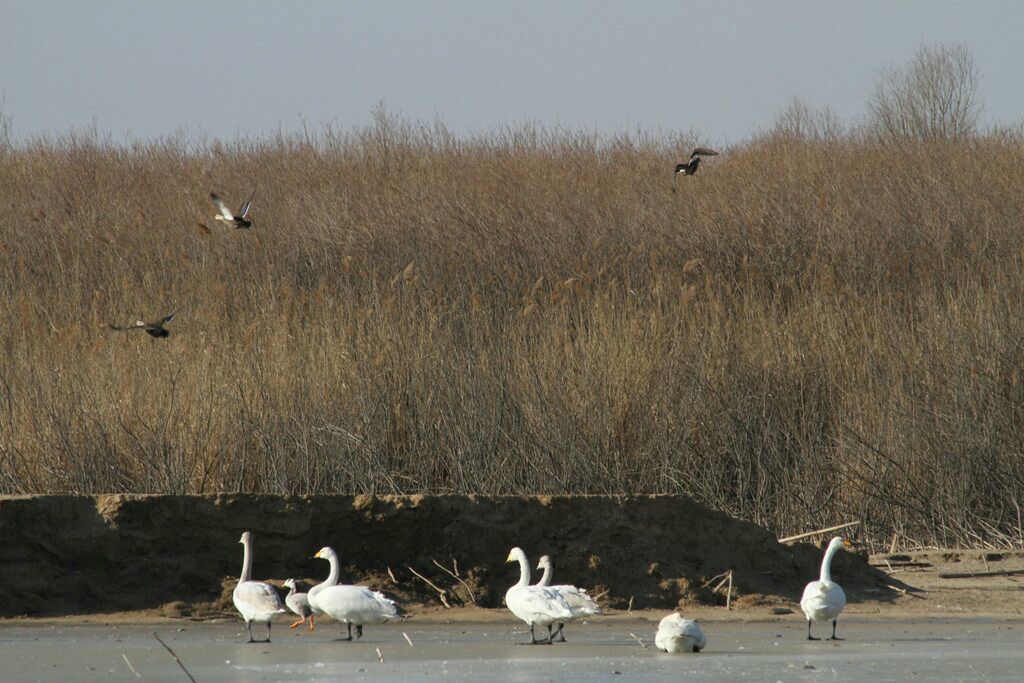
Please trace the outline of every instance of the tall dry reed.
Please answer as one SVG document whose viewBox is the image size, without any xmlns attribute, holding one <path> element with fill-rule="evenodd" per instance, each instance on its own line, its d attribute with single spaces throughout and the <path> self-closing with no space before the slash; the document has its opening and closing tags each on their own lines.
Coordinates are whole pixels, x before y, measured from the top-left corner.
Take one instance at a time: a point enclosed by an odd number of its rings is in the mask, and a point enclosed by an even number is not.
<svg viewBox="0 0 1024 683">
<path fill-rule="evenodd" d="M 681 492 L 782 532 L 858 518 L 876 538 L 894 532 L 932 543 L 1022 543 L 1024 392 L 1021 304 L 1024 300 L 1024 139 L 1009 133 L 891 147 L 854 134 L 766 134 L 728 150 L 671 191 L 670 169 L 694 140 L 633 135 L 610 138 L 524 126 L 461 140 L 440 126 L 410 124 L 381 113 L 367 129 L 213 144 L 177 139 L 124 147 L 81 133 L 0 149 L 0 485 L 5 492 L 369 492 L 552 493 Z M 237 204 L 256 186 L 251 232 L 214 225 L 208 191 L 216 189 Z M 105 325 L 161 316 L 179 309 L 168 340 L 111 332 Z"/>
</svg>

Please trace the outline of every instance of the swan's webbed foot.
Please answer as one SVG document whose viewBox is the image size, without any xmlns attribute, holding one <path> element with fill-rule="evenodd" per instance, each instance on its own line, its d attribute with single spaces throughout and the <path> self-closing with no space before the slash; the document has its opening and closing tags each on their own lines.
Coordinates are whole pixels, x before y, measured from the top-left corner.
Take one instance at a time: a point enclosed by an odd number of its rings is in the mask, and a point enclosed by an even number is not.
<svg viewBox="0 0 1024 683">
<path fill-rule="evenodd" d="M 352 631 L 352 624 L 348 622 L 347 627 L 347 637 L 337 639 L 337 641 L 342 642 L 350 642 L 353 640 Z"/>
<path fill-rule="evenodd" d="M 807 640 L 811 641 L 816 640 L 821 640 L 818 638 L 816 638 L 811 635 L 811 626 L 812 622 L 809 618 L 807 623 L 808 625 Z"/>
<path fill-rule="evenodd" d="M 820 638 L 811 636 L 812 635 L 808 635 L 806 639 L 809 641 L 816 641 L 820 640 Z"/>
<path fill-rule="evenodd" d="M 559 623 L 557 631 L 554 634 L 558 636 L 558 640 L 552 642 L 563 642 L 561 643 L 567 642 L 564 635 L 564 629 L 565 623 Z"/>
</svg>

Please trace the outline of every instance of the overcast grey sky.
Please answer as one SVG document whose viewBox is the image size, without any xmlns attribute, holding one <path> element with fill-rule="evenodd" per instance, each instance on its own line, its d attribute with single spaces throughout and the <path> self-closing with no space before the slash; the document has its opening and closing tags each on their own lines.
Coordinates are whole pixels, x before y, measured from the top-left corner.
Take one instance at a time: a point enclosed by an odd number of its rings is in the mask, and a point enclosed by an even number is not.
<svg viewBox="0 0 1024 683">
<path fill-rule="evenodd" d="M 527 120 L 610 131 L 640 127 L 704 131 L 710 143 L 732 142 L 769 123 L 792 96 L 831 106 L 843 117 L 857 116 L 879 66 L 905 61 L 922 42 L 961 41 L 974 48 L 982 73 L 987 120 L 1024 120 L 1024 2 L 785 1 L 683 2 L 493 2 L 482 0 L 419 2 L 256 2 L 5 0 L 0 15 L 0 90 L 18 138 L 96 124 L 101 131 L 144 138 L 170 133 L 180 126 L 222 137 L 264 132 L 332 121 L 345 126 L 366 121 L 375 102 L 385 101 L 389 109 L 417 119 L 441 117 L 459 133 Z"/>
</svg>

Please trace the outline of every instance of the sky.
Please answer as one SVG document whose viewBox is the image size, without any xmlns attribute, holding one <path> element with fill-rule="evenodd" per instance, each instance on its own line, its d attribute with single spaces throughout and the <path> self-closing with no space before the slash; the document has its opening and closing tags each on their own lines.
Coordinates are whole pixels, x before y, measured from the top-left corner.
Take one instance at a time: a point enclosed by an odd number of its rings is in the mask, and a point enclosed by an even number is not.
<svg viewBox="0 0 1024 683">
<path fill-rule="evenodd" d="M 1024 3 L 866 0 L 666 2 L 437 0 L 353 2 L 4 0 L 0 31 L 0 96 L 16 140 L 93 126 L 117 139 L 150 139 L 183 130 L 227 139 L 328 124 L 345 127 L 367 122 L 376 103 L 414 120 L 442 120 L 461 135 L 526 121 L 606 132 L 637 130 L 701 131 L 710 145 L 736 142 L 771 123 L 793 97 L 833 108 L 845 120 L 860 115 L 878 68 L 905 62 L 923 42 L 961 42 L 973 48 L 980 68 L 986 120 L 1008 123 L 1024 121 Z"/>
</svg>

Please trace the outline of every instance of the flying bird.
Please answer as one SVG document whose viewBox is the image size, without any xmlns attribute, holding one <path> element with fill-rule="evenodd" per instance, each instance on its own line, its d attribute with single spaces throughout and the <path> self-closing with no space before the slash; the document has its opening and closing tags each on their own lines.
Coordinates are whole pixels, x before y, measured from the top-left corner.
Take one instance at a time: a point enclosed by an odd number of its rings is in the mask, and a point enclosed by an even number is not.
<svg viewBox="0 0 1024 683">
<path fill-rule="evenodd" d="M 698 147 L 694 149 L 687 163 L 680 163 L 675 166 L 673 180 L 673 192 L 676 192 L 675 181 L 677 176 L 681 174 L 686 175 L 694 175 L 697 171 L 701 157 L 706 156 L 716 156 L 718 152 L 709 148 Z"/>
<path fill-rule="evenodd" d="M 154 338 L 167 338 L 171 333 L 166 329 L 165 325 L 175 317 L 176 311 L 158 320 L 150 322 L 138 321 L 132 326 L 123 327 L 112 324 L 108 326 L 113 330 L 118 331 L 132 331 L 141 329 Z"/>
<path fill-rule="evenodd" d="M 213 218 L 216 220 L 223 221 L 239 229 L 247 229 L 251 227 L 253 222 L 247 218 L 251 204 L 255 195 L 255 189 L 249 198 L 241 207 L 237 215 L 233 214 L 218 194 L 211 192 L 210 197 L 217 206 L 220 213 Z"/>
</svg>

